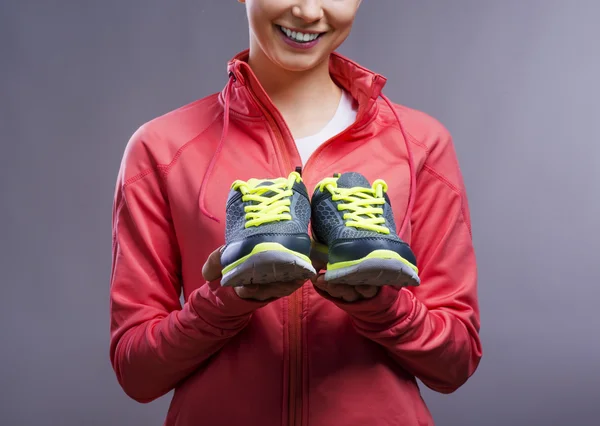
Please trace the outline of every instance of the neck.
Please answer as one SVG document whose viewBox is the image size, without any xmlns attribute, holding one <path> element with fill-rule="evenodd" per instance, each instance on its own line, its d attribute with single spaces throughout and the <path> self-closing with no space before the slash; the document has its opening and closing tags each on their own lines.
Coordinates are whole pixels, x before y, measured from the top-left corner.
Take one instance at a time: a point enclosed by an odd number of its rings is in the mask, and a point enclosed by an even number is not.
<svg viewBox="0 0 600 426">
<path fill-rule="evenodd" d="M 328 59 L 309 70 L 299 72 L 286 70 L 272 63 L 270 59 L 266 57 L 260 48 L 251 49 L 248 62 L 258 80 L 273 103 L 280 109 L 285 110 L 292 105 L 299 109 L 308 108 L 314 108 L 316 102 L 322 103 L 326 99 L 330 97 L 338 100 L 342 90 L 334 83 L 329 72 L 329 63 Z"/>
<path fill-rule="evenodd" d="M 286 70 L 273 63 L 260 48 L 251 46 L 248 63 L 263 88 L 275 106 L 282 114 L 291 128 L 292 133 L 299 137 L 319 129 L 333 114 L 338 105 L 342 90 L 333 80 L 329 71 L 329 58 L 310 70 L 298 72 Z M 305 126 L 306 121 L 314 122 L 314 126 Z M 313 115 L 319 115 L 322 120 L 318 119 Z"/>
</svg>

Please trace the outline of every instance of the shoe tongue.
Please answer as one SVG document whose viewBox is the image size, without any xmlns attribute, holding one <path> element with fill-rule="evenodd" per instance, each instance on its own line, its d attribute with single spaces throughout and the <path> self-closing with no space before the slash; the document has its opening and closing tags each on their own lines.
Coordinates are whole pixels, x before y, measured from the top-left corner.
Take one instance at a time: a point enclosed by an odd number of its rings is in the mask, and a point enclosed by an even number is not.
<svg viewBox="0 0 600 426">
<path fill-rule="evenodd" d="M 341 188 L 351 188 L 355 187 L 372 188 L 369 182 L 364 176 L 359 173 L 355 172 L 348 172 L 340 175 L 340 176 L 337 180 L 337 186 Z"/>
</svg>

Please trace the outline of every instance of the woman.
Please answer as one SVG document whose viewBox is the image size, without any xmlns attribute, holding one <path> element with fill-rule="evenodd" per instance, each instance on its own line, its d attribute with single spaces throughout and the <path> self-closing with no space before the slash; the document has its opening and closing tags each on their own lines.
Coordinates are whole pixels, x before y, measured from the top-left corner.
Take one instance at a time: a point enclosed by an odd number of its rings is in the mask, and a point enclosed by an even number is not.
<svg viewBox="0 0 600 426">
<path fill-rule="evenodd" d="M 474 373 L 481 357 L 476 267 L 467 200 L 451 137 L 442 125 L 426 114 L 392 103 L 381 94 L 386 79 L 333 52 L 348 36 L 361 0 L 245 0 L 250 30 L 250 48 L 229 62 L 229 81 L 222 91 L 146 123 L 132 137 L 125 152 L 116 189 L 113 219 L 113 265 L 111 283 L 111 360 L 120 384 L 128 395 L 139 402 L 149 402 L 175 389 L 165 425 L 429 425 L 434 423 L 421 397 L 415 377 L 437 392 L 452 393 Z M 420 287 L 332 285 L 320 274 L 311 281 L 237 287 L 221 286 L 221 248 L 225 242 L 226 200 L 233 180 L 284 177 L 300 165 L 307 188 L 338 172 L 357 171 L 370 180 L 385 179 L 399 233 L 419 260 Z M 186 302 L 179 304 L 182 291 Z"/>
</svg>

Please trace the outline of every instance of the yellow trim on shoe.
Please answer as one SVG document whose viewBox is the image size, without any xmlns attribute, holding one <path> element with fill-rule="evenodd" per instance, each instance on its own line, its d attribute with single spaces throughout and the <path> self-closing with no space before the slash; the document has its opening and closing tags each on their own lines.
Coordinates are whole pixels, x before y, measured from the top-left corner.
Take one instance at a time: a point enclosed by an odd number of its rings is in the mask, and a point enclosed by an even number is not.
<svg viewBox="0 0 600 426">
<path fill-rule="evenodd" d="M 266 243 L 260 243 L 255 246 L 249 254 L 226 266 L 222 271 L 223 275 L 232 270 L 236 267 L 243 263 L 253 256 L 260 253 L 268 251 L 275 251 L 287 253 L 291 254 L 310 264 L 311 264 L 310 258 L 301 253 L 291 250 L 280 244 L 276 243 L 264 242 Z"/>
<path fill-rule="evenodd" d="M 390 250 L 375 250 L 366 256 L 360 259 L 352 261 L 338 262 L 333 264 L 329 263 L 327 265 L 327 270 L 337 270 L 348 267 L 354 266 L 368 259 L 398 260 L 404 263 L 408 266 L 414 271 L 418 274 L 419 272 L 418 268 L 414 265 L 395 252 Z"/>
</svg>

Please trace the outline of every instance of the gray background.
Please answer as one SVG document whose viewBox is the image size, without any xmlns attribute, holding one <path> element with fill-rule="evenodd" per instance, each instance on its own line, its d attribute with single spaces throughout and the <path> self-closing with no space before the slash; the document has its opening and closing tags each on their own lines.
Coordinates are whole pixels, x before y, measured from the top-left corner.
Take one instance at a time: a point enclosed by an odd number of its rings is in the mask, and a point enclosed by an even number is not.
<svg viewBox="0 0 600 426">
<path fill-rule="evenodd" d="M 444 396 L 423 391 L 439 426 L 597 425 L 600 403 L 600 324 L 593 312 L 599 300 L 600 145 L 599 137 L 600 1 L 488 0 L 419 1 L 375 0 L 364 2 L 354 32 L 341 52 L 390 78 L 386 93 L 395 101 L 426 111 L 443 122 L 453 134 L 469 192 L 475 240 L 479 261 L 484 359 L 475 376 L 454 395 Z M 220 89 L 225 82 L 226 60 L 248 45 L 244 8 L 233 0 L 124 1 L 6 0 L 0 1 L 0 186 L 1 190 L 0 423 L 11 426 L 56 425 L 162 425 L 169 398 L 144 406 L 129 400 L 118 386 L 108 359 L 108 299 L 111 203 L 118 166 L 127 138 L 146 120 Z"/>
</svg>

